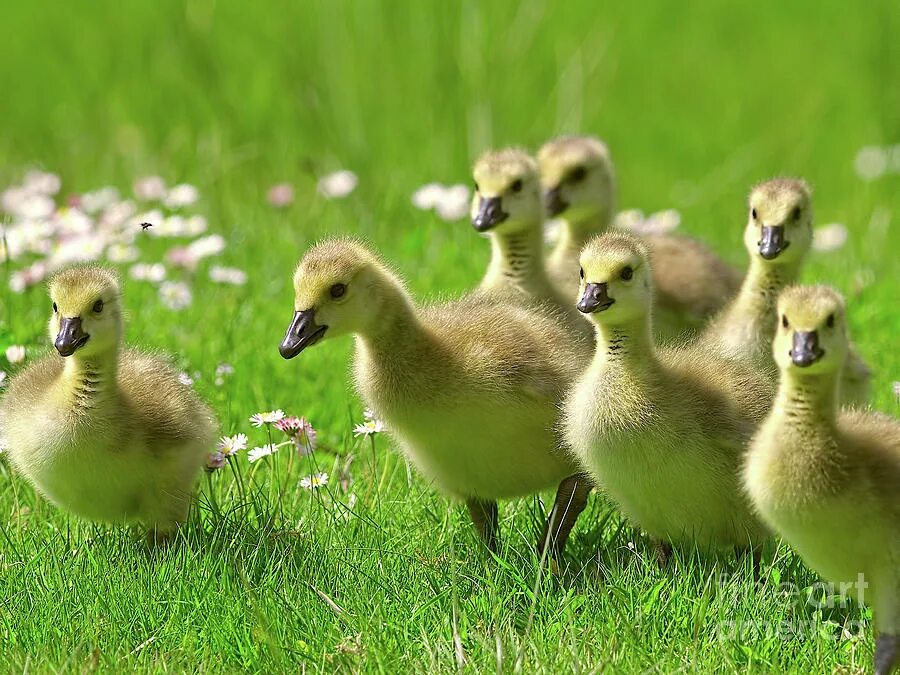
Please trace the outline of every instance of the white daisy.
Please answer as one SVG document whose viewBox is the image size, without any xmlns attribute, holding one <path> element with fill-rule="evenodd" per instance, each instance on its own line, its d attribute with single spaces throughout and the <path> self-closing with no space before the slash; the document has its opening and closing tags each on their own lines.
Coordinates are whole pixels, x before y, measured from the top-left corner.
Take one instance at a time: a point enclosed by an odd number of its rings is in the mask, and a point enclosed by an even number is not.
<svg viewBox="0 0 900 675">
<path fill-rule="evenodd" d="M 872 181 L 880 177 L 885 173 L 888 163 L 888 155 L 883 148 L 876 146 L 865 146 L 859 150 L 854 160 L 854 169 L 860 179 L 867 181 Z"/>
<path fill-rule="evenodd" d="M 222 452 L 225 457 L 234 455 L 238 452 L 244 450 L 248 447 L 248 438 L 243 432 L 229 437 L 222 437 L 217 445 L 217 449 Z"/>
<path fill-rule="evenodd" d="M 5 381 L 7 377 L 7 376 L 6 372 L 2 371 L 0 371 L 0 389 L 2 389 L 5 385 Z"/>
<path fill-rule="evenodd" d="M 136 247 L 122 243 L 114 243 L 106 249 L 106 259 L 114 263 L 125 263 L 135 261 L 139 256 L 139 252 Z"/>
<path fill-rule="evenodd" d="M 332 199 L 341 198 L 345 197 L 354 191 L 358 183 L 358 178 L 352 171 L 346 170 L 342 170 L 327 175 L 323 177 L 318 181 L 317 188 L 320 193 L 327 198 Z"/>
<path fill-rule="evenodd" d="M 16 364 L 22 362 L 26 356 L 26 348 L 21 345 L 10 345 L 5 352 L 5 357 L 10 364 Z"/>
<path fill-rule="evenodd" d="M 268 424 L 273 424 L 279 421 L 285 417 L 284 410 L 278 409 L 273 411 L 256 413 L 249 418 L 249 420 L 253 425 L 253 426 L 258 428 Z"/>
<path fill-rule="evenodd" d="M 812 246 L 814 250 L 821 251 L 832 251 L 841 248 L 846 242 L 848 238 L 848 233 L 847 229 L 843 224 L 837 223 L 832 223 L 815 228 L 813 235 L 813 239 Z"/>
<path fill-rule="evenodd" d="M 446 187 L 435 203 L 435 210 L 438 216 L 444 220 L 450 222 L 459 220 L 467 216 L 470 210 L 470 196 L 468 187 L 461 184 Z"/>
<path fill-rule="evenodd" d="M 320 472 L 303 477 L 300 481 L 301 488 L 315 490 L 325 486 L 328 484 L 328 474 L 324 472 Z"/>
<path fill-rule="evenodd" d="M 192 205 L 199 199 L 199 192 L 197 188 L 189 184 L 179 184 L 170 189 L 166 195 L 164 202 L 166 206 L 172 209 L 176 209 Z"/>
<path fill-rule="evenodd" d="M 265 444 L 265 445 L 251 449 L 248 453 L 248 461 L 252 463 L 264 457 L 274 454 L 278 450 L 278 446 L 271 444 Z"/>
<path fill-rule="evenodd" d="M 160 176 L 147 176 L 137 179 L 133 186 L 134 193 L 137 198 L 144 201 L 160 201 L 166 197 L 166 187 L 165 182 Z"/>
<path fill-rule="evenodd" d="M 187 246 L 187 250 L 192 258 L 198 261 L 206 257 L 217 255 L 225 249 L 226 243 L 223 237 L 214 234 L 197 239 Z"/>
<path fill-rule="evenodd" d="M 209 271 L 209 278 L 213 281 L 217 283 L 236 285 L 244 285 L 247 281 L 247 274 L 242 270 L 235 268 L 219 266 L 212 266 Z"/>
<path fill-rule="evenodd" d="M 385 426 L 384 422 L 378 419 L 371 419 L 359 424 L 355 425 L 353 432 L 354 436 L 358 437 L 361 436 L 368 436 L 380 433 L 385 430 Z"/>
<path fill-rule="evenodd" d="M 132 279 L 151 282 L 158 283 L 164 280 L 166 276 L 166 267 L 160 263 L 151 264 L 139 263 L 132 266 L 129 271 L 129 274 Z"/>
<path fill-rule="evenodd" d="M 192 302 L 193 296 L 189 287 L 185 282 L 167 281 L 160 285 L 159 293 L 160 299 L 165 306 L 174 311 L 179 311 L 189 306 Z"/>
</svg>

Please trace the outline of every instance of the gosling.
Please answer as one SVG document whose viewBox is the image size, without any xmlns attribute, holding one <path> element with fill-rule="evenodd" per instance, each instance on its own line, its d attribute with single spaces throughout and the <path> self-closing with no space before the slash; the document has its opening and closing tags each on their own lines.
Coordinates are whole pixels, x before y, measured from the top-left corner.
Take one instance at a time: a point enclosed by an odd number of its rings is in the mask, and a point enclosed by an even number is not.
<svg viewBox="0 0 900 675">
<path fill-rule="evenodd" d="M 744 231 L 744 244 L 750 256 L 750 266 L 738 294 L 718 316 L 713 319 L 701 337 L 702 343 L 723 355 L 765 372 L 773 381 L 777 381 L 778 370 L 772 356 L 771 343 L 776 330 L 776 305 L 779 294 L 785 287 L 797 282 L 804 261 L 812 243 L 812 205 L 810 188 L 803 179 L 777 178 L 757 184 L 750 193 L 747 224 Z M 842 400 L 847 404 L 864 405 L 869 399 L 871 372 L 860 357 L 851 348 L 842 373 Z"/>
<path fill-rule="evenodd" d="M 14 378 L 0 406 L 12 466 L 52 503 L 81 517 L 96 521 L 118 522 L 139 521 L 149 526 L 148 539 L 166 538 L 186 519 L 195 482 L 215 439 L 218 427 L 211 411 L 168 365 L 152 356 L 122 347 L 123 325 L 119 279 L 112 271 L 98 267 L 76 267 L 58 274 L 49 285 L 52 308 L 48 331 L 58 354 L 45 356 Z"/>
<path fill-rule="evenodd" d="M 844 302 L 838 293 L 824 285 L 788 288 L 781 294 L 777 308 L 779 325 L 773 343 L 773 353 L 782 376 L 773 408 L 753 440 L 746 459 L 745 486 L 763 519 L 789 542 L 817 572 L 840 587 L 842 594 L 853 588 L 863 600 L 872 607 L 878 634 L 874 672 L 887 675 L 898 662 L 900 637 L 900 421 L 878 413 L 839 408 L 843 363 L 849 351 Z"/>
<path fill-rule="evenodd" d="M 590 237 L 609 230 L 615 212 L 616 182 L 612 161 L 606 145 L 596 138 L 585 136 L 565 136 L 546 143 L 540 150 L 538 156 L 541 178 L 545 191 L 545 206 L 548 216 L 562 220 L 561 236 L 550 254 L 547 265 L 550 279 L 567 298 L 574 298 L 579 289 L 578 262 L 581 250 Z M 655 235 L 643 237 L 653 264 L 654 284 L 656 289 L 655 330 L 657 337 L 667 341 L 699 332 L 710 317 L 720 310 L 740 286 L 740 274 L 699 241 L 684 236 Z"/>
<path fill-rule="evenodd" d="M 602 490 L 608 494 L 626 516 L 655 539 L 662 554 L 673 544 L 693 546 L 706 553 L 719 548 L 758 549 L 768 535 L 765 527 L 757 519 L 741 486 L 742 453 L 774 394 L 767 380 L 738 365 L 691 348 L 655 348 L 651 325 L 652 275 L 647 248 L 633 235 L 610 232 L 591 239 L 581 254 L 581 296 L 577 306 L 595 323 L 597 342 L 595 357 L 570 392 L 564 405 L 564 427 L 568 445 Z"/>
<path fill-rule="evenodd" d="M 566 297 L 550 281 L 546 273 L 543 248 L 543 210 L 540 181 L 536 161 L 523 150 L 508 148 L 483 154 L 474 165 L 475 192 L 472 205 L 472 223 L 475 230 L 488 236 L 491 242 L 492 253 L 488 268 L 478 290 L 495 297 L 503 296 L 511 300 L 522 299 L 530 303 L 536 302 L 546 303 L 562 316 L 568 328 L 589 340 L 593 334 L 591 326 L 573 307 L 570 296 Z"/>
<path fill-rule="evenodd" d="M 560 484 L 552 534 L 549 525 L 538 547 L 549 541 L 556 553 L 561 552 L 575 518 L 584 507 L 589 485 L 571 459 L 561 449 L 556 427 L 562 395 L 579 371 L 580 356 L 587 348 L 562 329 L 556 316 L 518 302 L 505 302 L 476 293 L 455 301 L 418 307 L 397 275 L 362 244 L 348 239 L 332 239 L 316 245 L 303 256 L 294 275 L 295 313 L 279 351 L 288 360 L 321 340 L 355 334 L 355 385 L 363 400 L 386 421 L 387 429 L 416 468 L 441 491 L 465 502 L 478 532 L 491 550 L 496 551 L 499 543 L 497 499 L 518 497 Z"/>
</svg>

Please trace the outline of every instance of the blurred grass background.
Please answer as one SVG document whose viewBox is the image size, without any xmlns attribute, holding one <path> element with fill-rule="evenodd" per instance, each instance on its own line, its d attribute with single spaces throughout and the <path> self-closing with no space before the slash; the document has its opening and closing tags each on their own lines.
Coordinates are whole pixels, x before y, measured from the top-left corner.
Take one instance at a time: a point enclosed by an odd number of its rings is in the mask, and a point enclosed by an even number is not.
<svg viewBox="0 0 900 675">
<path fill-rule="evenodd" d="M 351 233 L 367 237 L 404 273 L 420 296 L 457 293 L 478 282 L 489 250 L 465 222 L 449 224 L 411 207 L 411 192 L 428 181 L 468 182 L 472 158 L 488 147 L 517 143 L 532 148 L 562 132 L 595 133 L 609 143 L 620 179 L 620 208 L 679 209 L 683 231 L 703 238 L 731 262 L 746 264 L 740 240 L 748 188 L 756 181 L 777 174 L 804 175 L 815 189 L 816 221 L 846 223 L 851 238 L 843 250 L 812 256 L 804 279 L 829 281 L 848 294 L 853 337 L 875 370 L 875 406 L 897 414 L 891 383 L 900 378 L 897 312 L 900 174 L 862 182 L 852 167 L 860 146 L 900 143 L 900 5 L 894 1 L 755 3 L 650 2 L 619 6 L 589 2 L 214 2 L 119 2 L 40 3 L 1 2 L 0 185 L 10 184 L 31 166 L 60 173 L 66 194 L 113 184 L 127 194 L 134 178 L 153 173 L 200 187 L 200 209 L 229 244 L 220 262 L 246 269 L 251 279 L 244 288 L 219 287 L 199 279 L 193 306 L 178 316 L 162 308 L 149 285 L 126 283 L 130 341 L 174 353 L 185 368 L 208 376 L 221 360 L 237 368 L 225 391 L 199 384 L 215 405 L 226 432 L 245 430 L 249 413 L 277 407 L 310 417 L 328 444 L 345 449 L 359 406 L 346 381 L 349 340 L 324 345 L 287 364 L 276 349 L 292 312 L 290 272 L 307 245 L 324 234 Z M 525 670 L 707 670 L 715 667 L 815 671 L 868 663 L 872 635 L 858 645 L 825 639 L 721 643 L 706 635 L 705 613 L 742 617 L 789 615 L 792 607 L 756 591 L 752 579 L 740 577 L 741 602 L 710 592 L 710 568 L 688 561 L 665 573 L 628 564 L 628 556 L 599 557 L 602 581 L 582 573 L 533 600 L 534 569 L 526 551 L 531 525 L 535 503 L 507 505 L 503 523 L 512 552 L 500 568 L 481 563 L 463 517 L 417 482 L 410 489 L 401 463 L 380 442 L 378 459 L 392 470 L 377 511 L 341 526 L 322 516 L 308 494 L 294 496 L 294 530 L 242 530 L 240 523 L 198 522 L 186 537 L 190 545 L 162 561 L 146 562 L 126 533 L 78 524 L 36 500 L 22 481 L 3 480 L 0 501 L 11 512 L 0 541 L 0 630 L 11 669 L 145 668 L 152 670 L 427 670 L 455 668 L 453 626 L 461 627 L 469 670 L 494 670 L 498 648 L 504 671 L 522 646 Z M 42 345 L 47 301 L 42 287 L 14 296 L 3 281 L 0 293 L 16 341 Z M 591 561 L 598 547 L 619 551 L 629 537 L 623 529 L 597 534 L 596 521 L 608 513 L 596 503 L 577 530 L 572 558 Z M 359 174 L 359 188 L 346 200 L 326 201 L 315 193 L 316 176 L 344 167 Z M 297 201 L 277 212 L 264 199 L 269 186 L 284 179 L 296 185 Z M 307 583 L 338 596 L 348 616 L 335 616 Z M 807 585 L 815 579 L 781 551 L 775 557 Z M 33 509 L 26 528 L 16 516 L 23 503 Z M 359 483 L 379 477 L 360 466 Z"/>
</svg>

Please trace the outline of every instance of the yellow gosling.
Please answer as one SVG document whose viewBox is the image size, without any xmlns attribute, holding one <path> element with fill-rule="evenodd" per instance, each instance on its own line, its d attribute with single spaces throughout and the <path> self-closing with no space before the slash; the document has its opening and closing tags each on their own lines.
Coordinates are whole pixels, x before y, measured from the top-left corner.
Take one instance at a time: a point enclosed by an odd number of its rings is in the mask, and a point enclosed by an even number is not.
<svg viewBox="0 0 900 675">
<path fill-rule="evenodd" d="M 568 395 L 564 410 L 567 445 L 626 516 L 659 542 L 696 547 L 703 551 L 721 548 L 757 548 L 768 536 L 741 487 L 742 451 L 765 414 L 773 393 L 768 381 L 745 368 L 700 350 L 685 348 L 656 349 L 651 331 L 652 277 L 647 251 L 639 239 L 624 233 L 607 233 L 591 239 L 581 254 L 581 297 L 577 307 L 595 323 L 597 334 L 596 356 Z"/>
<path fill-rule="evenodd" d="M 767 373 L 773 380 L 777 380 L 777 368 L 772 357 L 771 343 L 776 329 L 776 303 L 781 290 L 797 281 L 812 241 L 812 209 L 811 192 L 806 182 L 800 179 L 776 178 L 759 184 L 751 191 L 748 207 L 748 221 L 744 231 L 744 244 L 750 256 L 750 266 L 738 294 L 720 314 L 710 322 L 701 339 L 706 345 L 727 357 L 738 360 Z M 842 401 L 863 406 L 869 401 L 871 372 L 852 348 L 843 369 Z"/>
<path fill-rule="evenodd" d="M 217 424 L 211 411 L 167 364 L 152 356 L 122 347 L 123 325 L 119 281 L 113 272 L 99 267 L 77 267 L 61 273 L 50 282 L 52 309 L 48 331 L 58 354 L 42 358 L 14 378 L 0 406 L 12 466 L 44 496 L 58 506 L 90 520 L 114 522 L 139 521 L 150 527 L 150 535 L 164 537 L 186 518 L 196 479 L 215 442 Z"/>
<path fill-rule="evenodd" d="M 302 257 L 294 276 L 294 318 L 279 349 L 288 360 L 315 343 L 349 334 L 355 335 L 354 371 L 356 388 L 364 401 L 386 421 L 388 431 L 421 474 L 441 491 L 466 502 L 475 525 L 491 550 L 498 546 L 497 500 L 526 495 L 564 483 L 560 490 L 575 516 L 583 509 L 588 487 L 587 480 L 572 480 L 579 470 L 561 448 L 556 428 L 562 395 L 579 371 L 586 345 L 578 343 L 560 324 L 559 317 L 523 303 L 490 299 L 479 293 L 454 301 L 418 307 L 397 275 L 363 245 L 352 240 L 332 239 L 316 245 Z M 559 517 L 553 531 L 554 550 L 561 550 L 572 524 Z"/>
<path fill-rule="evenodd" d="M 591 136 L 565 136 L 548 142 L 540 150 L 538 159 L 548 215 L 562 220 L 562 235 L 548 258 L 548 273 L 555 285 L 569 298 L 575 297 L 579 287 L 578 262 L 581 249 L 591 236 L 608 231 L 615 213 L 616 189 L 615 173 L 606 144 Z M 644 237 L 653 266 L 655 294 L 655 332 L 657 337 L 666 341 L 698 332 L 709 318 L 721 309 L 736 292 L 740 284 L 740 274 L 699 241 L 682 236 L 656 235 Z"/>
<path fill-rule="evenodd" d="M 792 545 L 810 566 L 835 585 L 837 592 L 852 594 L 872 607 L 877 634 L 874 672 L 887 675 L 897 666 L 900 637 L 900 422 L 883 414 L 839 408 L 843 366 L 849 351 L 844 302 L 838 292 L 824 286 L 800 287 L 785 289 L 778 303 L 779 324 L 772 349 L 782 377 L 773 409 L 755 436 L 747 457 L 745 475 L 746 488 L 763 519 Z"/>
</svg>

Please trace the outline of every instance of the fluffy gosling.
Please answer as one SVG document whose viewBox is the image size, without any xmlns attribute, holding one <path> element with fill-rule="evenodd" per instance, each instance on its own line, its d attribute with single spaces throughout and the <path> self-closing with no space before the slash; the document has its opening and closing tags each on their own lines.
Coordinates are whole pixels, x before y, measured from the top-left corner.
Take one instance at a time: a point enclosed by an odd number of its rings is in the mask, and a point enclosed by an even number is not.
<svg viewBox="0 0 900 675">
<path fill-rule="evenodd" d="M 581 249 L 591 236 L 604 232 L 610 227 L 615 212 L 616 190 L 615 174 L 608 149 L 600 140 L 587 136 L 566 136 L 550 141 L 539 150 L 538 159 L 548 215 L 562 220 L 562 233 L 548 260 L 548 275 L 568 299 L 574 297 L 579 288 L 578 261 Z M 700 331 L 708 318 L 720 310 L 740 286 L 740 274 L 699 241 L 682 236 L 660 235 L 644 237 L 652 261 L 656 294 L 654 326 L 657 337 L 667 340 Z"/>
<path fill-rule="evenodd" d="M 757 184 L 749 194 L 748 221 L 744 233 L 744 244 L 750 256 L 750 266 L 738 294 L 721 313 L 711 321 L 701 338 L 706 345 L 724 355 L 765 371 L 775 382 L 779 373 L 772 356 L 771 344 L 776 328 L 776 305 L 779 294 L 787 286 L 797 282 L 812 241 L 812 209 L 811 192 L 806 182 L 798 179 L 778 178 Z M 860 357 L 851 349 L 843 369 L 842 398 L 845 403 L 863 405 L 868 403 L 871 373 Z"/>
<path fill-rule="evenodd" d="M 48 331 L 58 354 L 48 355 L 14 377 L 0 406 L 12 465 L 44 496 L 59 507 L 90 520 L 114 522 L 139 521 L 150 527 L 150 537 L 165 537 L 186 518 L 195 481 L 215 441 L 217 426 L 212 413 L 190 388 L 180 383 L 175 372 L 155 357 L 122 348 L 123 326 L 119 281 L 113 272 L 99 267 L 77 267 L 58 274 L 49 285 L 52 308 Z"/>
<path fill-rule="evenodd" d="M 418 307 L 397 275 L 363 245 L 352 240 L 332 239 L 316 245 L 303 256 L 294 274 L 295 314 L 279 351 L 288 360 L 320 340 L 355 334 L 354 384 L 363 400 L 385 420 L 389 432 L 419 471 L 444 492 L 466 502 L 473 521 L 487 545 L 494 551 L 498 546 L 497 499 L 522 496 L 560 484 L 566 518 L 554 523 L 555 549 L 561 550 L 575 517 L 584 507 L 588 481 L 572 478 L 579 470 L 562 450 L 556 428 L 562 394 L 580 370 L 580 355 L 590 348 L 571 337 L 560 324 L 557 316 L 519 302 L 505 302 L 476 293 L 460 300 Z"/>
<path fill-rule="evenodd" d="M 571 300 L 554 287 L 546 273 L 543 248 L 543 208 L 539 176 L 536 161 L 521 149 L 509 148 L 503 150 L 486 152 L 474 163 L 473 174 L 476 188 L 472 205 L 472 225 L 478 232 L 487 234 L 491 242 L 492 252 L 488 268 L 478 289 L 494 296 L 502 295 L 509 299 L 544 302 L 565 316 L 567 327 L 590 340 L 593 334 L 590 324 L 574 309 Z"/>
<path fill-rule="evenodd" d="M 608 233 L 592 238 L 581 254 L 581 297 L 577 307 L 595 323 L 598 341 L 594 359 L 569 393 L 564 409 L 565 433 L 569 445 L 601 489 L 605 490 L 626 516 L 662 544 L 696 545 L 699 550 L 757 547 L 767 536 L 766 529 L 755 516 L 741 485 L 742 451 L 766 412 L 773 393 L 768 381 L 735 363 L 689 348 L 656 349 L 651 329 L 652 277 L 647 249 L 639 239 L 624 233 Z"/>
<path fill-rule="evenodd" d="M 885 415 L 839 408 L 843 363 L 849 351 L 843 298 L 829 287 L 791 287 L 781 294 L 777 307 L 779 326 L 772 346 L 782 376 L 773 409 L 755 436 L 746 459 L 745 484 L 762 518 L 789 542 L 819 574 L 839 586 L 840 593 L 854 588 L 871 608 L 878 633 L 874 672 L 886 675 L 900 662 L 900 493 L 900 422 Z M 861 588 L 856 584 L 863 579 L 869 586 Z"/>
</svg>

